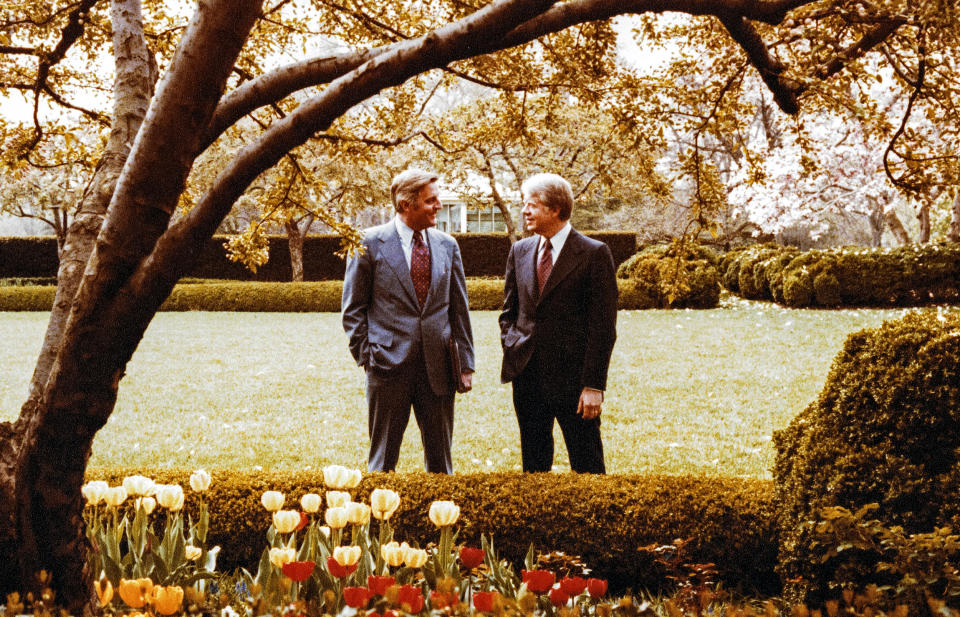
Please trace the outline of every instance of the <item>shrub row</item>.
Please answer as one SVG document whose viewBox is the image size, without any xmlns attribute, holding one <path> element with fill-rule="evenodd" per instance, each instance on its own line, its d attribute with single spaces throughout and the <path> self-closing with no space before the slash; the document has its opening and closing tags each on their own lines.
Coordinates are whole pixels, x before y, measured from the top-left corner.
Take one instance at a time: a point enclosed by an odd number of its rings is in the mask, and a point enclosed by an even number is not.
<svg viewBox="0 0 960 617">
<path fill-rule="evenodd" d="M 847 578 L 871 572 L 870 564 L 857 563 L 857 542 L 850 541 L 842 554 L 827 555 L 807 522 L 821 519 L 824 507 L 839 506 L 855 511 L 866 504 L 879 503 L 879 509 L 870 515 L 884 524 L 902 526 L 906 533 L 926 533 L 945 525 L 960 529 L 960 367 L 960 314 L 916 313 L 849 336 L 841 353 L 835 358 L 820 396 L 773 438 L 777 451 L 774 472 L 781 544 L 780 572 L 785 580 L 807 580 L 811 602 L 820 603 L 826 594 L 839 592 L 829 586 L 843 569 Z"/>
<path fill-rule="evenodd" d="M 342 281 L 316 281 L 301 283 L 259 282 L 214 282 L 178 284 L 161 307 L 161 311 L 187 311 L 191 310 L 253 312 L 339 312 L 341 307 Z M 54 285 L 42 286 L 0 286 L 0 311 L 50 311 L 57 290 Z M 503 279 L 467 279 L 468 301 L 472 310 L 500 310 L 503 302 Z M 646 308 L 639 304 L 639 297 L 633 286 L 621 281 L 620 288 L 620 309 Z"/>
<path fill-rule="evenodd" d="M 461 506 L 457 542 L 479 547 L 481 533 L 493 538 L 498 553 L 519 567 L 531 543 L 540 552 L 561 551 L 582 557 L 594 575 L 610 579 L 612 589 L 662 589 L 664 573 L 639 546 L 670 544 L 675 538 L 692 538 L 690 558 L 699 563 L 716 563 L 726 584 L 776 593 L 779 585 L 773 572 L 776 552 L 770 482 L 755 480 L 669 476 L 600 476 L 569 474 L 526 474 L 508 473 L 455 475 L 378 473 L 365 475 L 359 487 L 351 492 L 356 501 L 368 501 L 372 488 L 390 488 L 401 494 L 401 506 L 391 520 L 396 539 L 425 544 L 437 541 L 438 533 L 426 515 L 433 500 L 452 500 Z M 298 508 L 299 499 L 305 492 L 324 492 L 320 472 L 264 473 L 266 472 L 213 471 L 213 483 L 208 493 L 211 522 L 210 543 L 222 546 L 219 569 L 229 571 L 238 566 L 253 568 L 264 547 L 270 519 L 259 500 L 264 490 L 279 490 L 287 496 L 285 508 Z M 141 473 L 163 483 L 178 483 L 188 488 L 187 510 L 196 517 L 196 500 L 188 489 L 189 471 L 89 469 L 86 478 L 119 483 L 126 474 Z"/>
<path fill-rule="evenodd" d="M 292 277 L 287 240 L 286 236 L 270 236 L 269 241 L 270 259 L 254 273 L 249 272 L 244 266 L 228 259 L 224 247 L 227 236 L 214 236 L 205 246 L 198 258 L 198 264 L 190 276 L 232 280 L 290 281 Z M 58 265 L 56 242 L 54 237 L 0 237 L 0 278 L 56 276 Z M 485 234 L 454 234 L 460 245 L 466 276 L 503 276 L 510 243 L 506 233 Z M 305 237 L 303 252 L 304 278 L 308 281 L 335 280 L 344 278 L 345 261 L 336 255 L 340 248 L 340 237 L 331 233 Z M 601 232 L 586 232 L 591 237 L 605 242 L 610 246 L 615 262 L 619 264 L 635 252 L 637 247 L 636 234 L 629 232 Z"/>
<path fill-rule="evenodd" d="M 621 284 L 621 294 L 626 286 L 636 296 L 631 300 L 636 308 L 712 308 L 718 304 L 721 289 L 719 272 L 717 268 L 718 258 L 712 250 L 695 244 L 675 243 L 667 245 L 656 245 L 648 247 L 623 262 L 617 270 L 617 277 L 627 285 Z"/>
<path fill-rule="evenodd" d="M 960 245 L 952 243 L 909 245 L 893 249 L 873 249 L 851 248 L 806 251 L 770 244 L 757 245 L 736 249 L 726 254 L 720 264 L 723 284 L 730 290 L 750 299 L 767 299 L 793 307 L 859 305 L 877 306 L 890 305 L 907 306 L 960 300 Z"/>
</svg>

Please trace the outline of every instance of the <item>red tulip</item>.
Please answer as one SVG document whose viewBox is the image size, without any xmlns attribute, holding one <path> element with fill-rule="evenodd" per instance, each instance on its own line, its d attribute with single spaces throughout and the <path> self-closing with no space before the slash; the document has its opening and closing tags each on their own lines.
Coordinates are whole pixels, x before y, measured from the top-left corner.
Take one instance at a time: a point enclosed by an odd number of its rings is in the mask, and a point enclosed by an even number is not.
<svg viewBox="0 0 960 617">
<path fill-rule="evenodd" d="M 357 565 L 355 564 L 351 566 L 342 566 L 332 557 L 328 557 L 327 562 L 327 568 L 331 575 L 337 578 L 345 578 L 351 574 L 357 569 Z"/>
<path fill-rule="evenodd" d="M 475 592 L 473 595 L 473 602 L 475 610 L 482 612 L 492 612 L 497 594 L 497 592 Z"/>
<path fill-rule="evenodd" d="M 459 602 L 459 596 L 455 593 L 447 593 L 436 591 L 431 591 L 430 596 L 430 603 L 432 608 L 436 610 L 440 610 L 445 608 L 456 606 Z"/>
<path fill-rule="evenodd" d="M 382 576 L 368 575 L 368 586 L 373 594 L 382 596 L 386 594 L 386 590 L 395 584 L 395 578 L 391 576 Z"/>
<path fill-rule="evenodd" d="M 297 582 L 301 582 L 307 579 L 312 573 L 315 567 L 315 562 L 311 561 L 293 561 L 283 564 L 282 569 L 283 574 L 292 580 Z"/>
<path fill-rule="evenodd" d="M 587 581 L 580 577 L 566 577 L 560 580 L 560 588 L 571 597 L 574 597 L 579 595 L 586 589 Z"/>
<path fill-rule="evenodd" d="M 527 584 L 527 588 L 534 593 L 546 593 L 553 585 L 555 581 L 555 577 L 552 572 L 545 570 L 522 570 L 522 581 Z"/>
<path fill-rule="evenodd" d="M 608 581 L 604 579 L 590 578 L 587 582 L 587 589 L 590 596 L 594 598 L 600 598 L 606 595 L 608 587 Z"/>
<path fill-rule="evenodd" d="M 424 606 L 424 598 L 420 588 L 409 585 L 404 585 L 399 588 L 398 593 L 397 602 L 404 611 L 411 614 L 416 614 L 421 612 Z"/>
<path fill-rule="evenodd" d="M 551 588 L 549 592 L 549 598 L 552 604 L 556 607 L 565 606 L 571 597 L 564 590 L 558 587 L 559 588 Z"/>
<path fill-rule="evenodd" d="M 297 531 L 302 530 L 309 522 L 309 517 L 305 512 L 301 511 L 300 514 L 300 521 L 295 529 Z"/>
<path fill-rule="evenodd" d="M 481 549 L 463 546 L 461 549 L 459 554 L 461 563 L 468 569 L 475 568 L 484 563 L 485 551 Z"/>
<path fill-rule="evenodd" d="M 345 587 L 343 590 L 344 601 L 350 608 L 361 609 L 366 608 L 367 604 L 372 596 L 372 594 L 370 590 L 364 587 Z"/>
</svg>

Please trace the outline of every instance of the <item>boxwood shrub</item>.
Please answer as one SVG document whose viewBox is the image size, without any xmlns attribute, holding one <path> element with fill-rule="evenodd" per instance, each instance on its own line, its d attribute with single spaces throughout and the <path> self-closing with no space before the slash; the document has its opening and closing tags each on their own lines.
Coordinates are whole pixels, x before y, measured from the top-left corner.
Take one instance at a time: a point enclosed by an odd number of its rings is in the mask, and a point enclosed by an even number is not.
<svg viewBox="0 0 960 617">
<path fill-rule="evenodd" d="M 647 247 L 621 264 L 617 271 L 618 278 L 631 284 L 633 288 L 629 297 L 631 302 L 636 303 L 637 308 L 712 308 L 718 304 L 720 291 L 720 275 L 717 269 L 718 259 L 711 249 L 699 245 L 674 243 L 669 245 L 655 245 Z M 625 288 L 621 283 L 621 291 Z"/>
<path fill-rule="evenodd" d="M 819 519 L 825 506 L 841 506 L 854 511 L 870 502 L 880 504 L 875 516 L 882 524 L 902 526 L 907 533 L 931 532 L 936 527 L 948 525 L 960 530 L 960 416 L 960 316 L 934 313 L 914 314 L 849 336 L 841 353 L 835 358 L 821 394 L 784 429 L 775 434 L 776 457 L 774 475 L 781 545 L 778 569 L 784 580 L 804 580 L 808 583 L 800 588 L 814 605 L 820 605 L 830 591 L 828 585 L 840 567 L 858 552 L 852 550 L 826 562 L 807 522 Z M 847 564 L 845 570 L 866 572 L 869 568 Z"/>
<path fill-rule="evenodd" d="M 354 500 L 367 501 L 372 488 L 391 488 L 401 495 L 401 505 L 391 521 L 397 539 L 425 545 L 438 539 L 437 529 L 427 519 L 429 504 L 435 500 L 452 500 L 461 506 L 457 542 L 478 546 L 480 534 L 493 537 L 498 553 L 519 567 L 531 543 L 538 552 L 562 551 L 582 557 L 594 575 L 610 579 L 612 589 L 661 589 L 665 575 L 639 547 L 654 544 L 668 544 L 677 538 L 693 538 L 691 560 L 716 563 L 727 585 L 776 593 L 779 585 L 773 572 L 776 556 L 771 485 L 769 481 L 704 477 L 511 473 L 444 475 L 419 473 L 369 473 L 352 493 Z M 212 486 L 207 494 L 211 517 L 210 543 L 222 546 L 219 569 L 229 571 L 238 566 L 252 568 L 266 544 L 265 534 L 271 520 L 259 501 L 264 490 L 279 490 L 287 496 L 285 507 L 299 509 L 299 498 L 306 492 L 324 493 L 320 472 L 275 472 L 214 470 Z M 116 485 L 126 475 L 141 473 L 163 483 L 178 483 L 186 488 L 188 513 L 195 515 L 197 502 L 189 488 L 189 470 L 93 469 L 87 471 L 87 479 L 104 479 Z"/>
<path fill-rule="evenodd" d="M 342 281 L 322 281 L 298 283 L 233 281 L 221 282 L 209 281 L 177 284 L 160 311 L 188 311 L 192 310 L 254 312 L 339 312 L 341 307 Z M 53 304 L 56 289 L 53 285 L 39 286 L 20 285 L 16 286 L 0 286 L 0 311 L 49 311 Z M 472 310 L 500 310 L 503 302 L 503 280 L 494 278 L 476 279 L 467 279 L 468 301 Z M 633 286 L 620 281 L 620 309 L 640 308 Z"/>
</svg>

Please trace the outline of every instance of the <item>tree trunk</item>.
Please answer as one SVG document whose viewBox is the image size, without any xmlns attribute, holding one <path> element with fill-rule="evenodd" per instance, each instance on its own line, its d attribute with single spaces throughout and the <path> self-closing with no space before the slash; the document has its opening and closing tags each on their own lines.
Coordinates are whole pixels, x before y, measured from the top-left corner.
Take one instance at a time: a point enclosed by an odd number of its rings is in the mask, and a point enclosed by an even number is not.
<svg viewBox="0 0 960 617">
<path fill-rule="evenodd" d="M 894 210 L 890 209 L 884 212 L 884 218 L 888 227 L 898 242 L 902 245 L 911 244 L 911 238 Z"/>
<path fill-rule="evenodd" d="M 16 423 L 0 425 L 0 440 L 5 454 L 0 464 L 0 511 L 3 521 L 9 522 L 0 533 L 0 547 L 17 546 L 14 508 L 3 507 L 14 502 L 8 498 L 16 493 L 15 479 L 19 472 L 16 468 L 16 452 L 28 446 L 22 443 L 28 424 L 28 419 L 37 415 L 41 395 L 59 351 L 64 330 L 85 266 L 91 254 L 116 182 L 125 162 L 130 145 L 143 119 L 152 96 L 156 73 L 153 57 L 146 45 L 143 33 L 140 0 L 113 0 L 111 7 L 115 59 L 117 75 L 114 92 L 114 111 L 110 137 L 92 178 L 80 199 L 78 210 L 73 222 L 65 232 L 58 231 L 59 262 L 57 291 L 44 339 L 30 385 L 28 397 Z M 0 581 L 14 581 L 21 576 L 16 559 L 4 559 L 0 565 Z M 82 469 L 78 478 L 68 476 L 51 478 L 57 486 L 82 481 Z M 23 566 L 25 579 L 37 565 L 28 558 Z M 3 554 L 14 556 L 17 550 L 2 550 Z M 68 213 L 63 208 L 62 223 L 67 221 Z M 54 579 L 58 586 L 67 582 Z"/>
<path fill-rule="evenodd" d="M 284 223 L 287 235 L 292 275 L 292 282 L 303 282 L 303 252 L 304 236 L 297 222 L 293 220 L 289 220 Z"/>
<path fill-rule="evenodd" d="M 952 242 L 960 242 L 960 188 L 956 192 L 952 205 L 951 223 L 948 233 L 948 239 Z"/>
<path fill-rule="evenodd" d="M 83 274 L 72 300 L 59 342 L 52 343 L 48 377 L 39 376 L 39 394 L 32 394 L 15 425 L 0 425 L 2 461 L 0 507 L 5 523 L 2 540 L 5 556 L 2 584 L 26 590 L 38 569 L 51 571 L 58 602 L 76 614 L 91 602 L 91 573 L 86 570 L 86 546 L 81 517 L 83 502 L 80 489 L 93 438 L 112 412 L 120 378 L 146 327 L 181 273 L 171 268 L 150 278 L 137 275 L 151 261 L 148 257 L 167 227 L 206 128 L 239 51 L 260 10 L 260 0 L 207 0 L 200 3 L 169 70 L 151 112 L 151 120 L 143 126 L 119 178 L 106 176 L 99 190 L 114 195 L 89 260 L 68 262 L 63 267 L 66 280 Z M 115 0 L 114 20 L 133 19 L 139 22 L 139 0 Z M 139 41 L 122 38 L 125 28 L 115 26 L 121 37 L 115 47 L 121 55 Z M 138 112 L 117 114 L 113 124 L 139 123 Z M 87 213 L 82 224 L 96 227 L 97 216 Z M 186 254 L 180 264 L 184 269 L 195 256 Z"/>
<path fill-rule="evenodd" d="M 931 232 L 930 209 L 930 203 L 924 200 L 921 204 L 918 212 L 919 230 L 919 237 L 918 239 L 920 243 L 929 243 Z"/>
<path fill-rule="evenodd" d="M 507 230 L 507 234 L 511 244 L 517 241 L 516 227 L 510 211 L 509 206 L 503 199 L 496 186 L 496 179 L 491 160 L 487 153 L 478 148 L 474 148 L 482 155 L 484 161 L 486 174 L 491 187 L 491 191 L 494 204 L 503 215 Z"/>
</svg>

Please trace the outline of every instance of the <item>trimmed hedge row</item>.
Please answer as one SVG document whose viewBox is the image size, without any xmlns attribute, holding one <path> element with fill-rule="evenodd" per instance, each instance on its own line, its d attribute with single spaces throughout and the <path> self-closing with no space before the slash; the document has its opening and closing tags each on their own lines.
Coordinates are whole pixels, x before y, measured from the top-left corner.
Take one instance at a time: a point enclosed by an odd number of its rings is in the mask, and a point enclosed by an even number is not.
<svg viewBox="0 0 960 617">
<path fill-rule="evenodd" d="M 187 311 L 192 310 L 254 312 L 339 312 L 341 308 L 342 281 L 316 281 L 301 283 L 264 282 L 218 282 L 178 284 L 161 307 L 160 311 Z M 49 286 L 0 286 L 0 311 L 49 311 L 53 304 L 56 288 Z M 468 300 L 472 310 L 501 310 L 503 301 L 503 279 L 467 279 Z M 619 304 L 621 309 L 643 308 L 636 288 L 624 281 L 620 281 L 620 295 Z"/>
<path fill-rule="evenodd" d="M 863 554 L 855 545 L 828 560 L 807 522 L 820 519 L 823 507 L 841 506 L 852 511 L 872 502 L 880 505 L 870 516 L 886 525 L 902 526 L 906 533 L 928 533 L 941 526 L 960 528 L 960 362 L 960 314 L 909 313 L 904 318 L 851 334 L 833 362 L 821 395 L 773 437 L 777 452 L 774 471 L 781 543 L 780 572 L 785 580 L 805 580 L 809 600 L 818 605 L 839 590 L 829 588 L 841 565 L 861 575 Z"/>
<path fill-rule="evenodd" d="M 719 302 L 721 285 L 719 273 L 717 269 L 718 257 L 708 248 L 696 245 L 674 243 L 667 245 L 656 245 L 648 247 L 623 262 L 617 270 L 617 278 L 629 284 L 636 295 L 635 308 L 714 308 Z M 625 287 L 621 284 L 621 293 Z"/>
<path fill-rule="evenodd" d="M 270 259 L 254 273 L 249 272 L 244 266 L 227 258 L 224 246 L 228 236 L 214 236 L 206 245 L 199 256 L 198 265 L 190 275 L 194 277 L 235 280 L 274 281 L 290 281 L 292 276 L 286 236 L 269 236 Z M 56 276 L 58 265 L 56 242 L 54 237 L 0 237 L 0 278 Z M 466 276 L 503 276 L 510 245 L 508 236 L 504 233 L 478 234 L 453 234 L 460 245 Z M 339 236 L 332 234 L 308 235 L 304 240 L 303 256 L 304 276 L 306 281 L 343 280 L 345 261 L 335 254 L 341 248 Z M 636 252 L 637 244 L 635 232 L 586 232 L 590 237 L 606 242 L 611 249 L 616 264 L 620 263 Z"/>
<path fill-rule="evenodd" d="M 770 300 L 793 307 L 858 305 L 877 306 L 909 306 L 960 300 L 960 245 L 952 242 L 920 245 L 909 245 L 892 249 L 847 248 L 801 252 L 794 248 L 765 244 L 735 249 L 724 256 L 720 265 L 724 286 L 746 298 Z"/>
<path fill-rule="evenodd" d="M 401 506 L 391 521 L 397 539 L 425 544 L 437 541 L 438 532 L 426 517 L 433 500 L 454 500 L 461 508 L 458 542 L 478 546 L 480 533 L 493 537 L 498 554 L 519 566 L 531 543 L 540 552 L 560 551 L 581 556 L 596 576 L 609 579 L 613 589 L 662 589 L 665 573 L 638 546 L 669 544 L 676 538 L 693 538 L 690 557 L 698 563 L 715 562 L 726 585 L 775 593 L 780 586 L 774 572 L 776 550 L 771 482 L 745 479 L 668 476 L 601 476 L 570 474 L 525 474 L 515 472 L 459 475 L 377 473 L 365 475 L 359 487 L 351 492 L 355 500 L 367 502 L 372 488 L 391 488 L 401 494 Z M 213 483 L 208 493 L 211 520 L 210 543 L 222 546 L 219 569 L 229 571 L 238 566 L 254 567 L 266 543 L 265 534 L 271 520 L 259 501 L 264 490 L 279 490 L 287 496 L 286 508 L 298 508 L 299 498 L 306 492 L 323 493 L 322 475 L 318 472 L 265 473 L 265 472 L 213 471 Z M 189 471 L 89 469 L 86 478 L 119 483 L 125 475 L 141 473 L 163 483 L 178 483 L 188 488 L 187 509 L 195 518 L 197 505 L 188 483 Z"/>
</svg>

